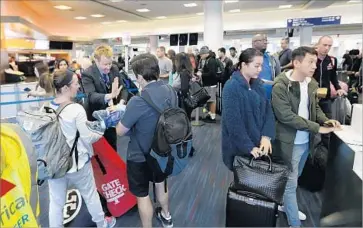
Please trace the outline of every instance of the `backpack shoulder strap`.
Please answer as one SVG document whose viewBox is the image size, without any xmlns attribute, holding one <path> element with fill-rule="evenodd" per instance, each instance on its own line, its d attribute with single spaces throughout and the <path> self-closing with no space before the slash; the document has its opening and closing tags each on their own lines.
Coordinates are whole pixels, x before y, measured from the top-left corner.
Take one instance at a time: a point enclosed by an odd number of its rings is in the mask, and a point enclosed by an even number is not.
<svg viewBox="0 0 363 228">
<path fill-rule="evenodd" d="M 162 110 L 158 108 L 152 100 L 149 94 L 145 89 L 142 93 L 142 95 L 140 97 L 148 104 L 158 112 L 161 114 L 162 112 Z"/>
<path fill-rule="evenodd" d="M 62 103 L 57 109 L 56 112 L 57 118 L 60 114 L 60 113 L 69 105 L 74 103 L 70 101 Z"/>
</svg>

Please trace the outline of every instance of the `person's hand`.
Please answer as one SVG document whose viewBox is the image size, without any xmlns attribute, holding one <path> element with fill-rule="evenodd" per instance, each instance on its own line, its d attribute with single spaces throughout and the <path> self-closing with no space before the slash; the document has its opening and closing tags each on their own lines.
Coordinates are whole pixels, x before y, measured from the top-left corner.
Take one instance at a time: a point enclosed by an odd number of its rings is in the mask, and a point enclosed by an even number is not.
<svg viewBox="0 0 363 228">
<path fill-rule="evenodd" d="M 250 153 L 251 153 L 254 158 L 256 158 L 260 157 L 260 149 L 256 147 L 254 147 Z"/>
<path fill-rule="evenodd" d="M 319 129 L 319 133 L 322 134 L 328 134 L 336 130 L 340 130 L 338 128 L 328 127 L 320 127 Z"/>
<path fill-rule="evenodd" d="M 113 101 L 113 99 L 110 99 L 108 102 L 108 106 L 111 107 L 113 107 L 114 106 Z"/>
<path fill-rule="evenodd" d="M 112 98 L 117 98 L 121 91 L 123 87 L 122 85 L 119 87 L 118 88 L 119 84 L 119 78 L 117 77 L 115 78 L 114 79 L 114 80 L 112 84 L 111 94 Z"/>
<path fill-rule="evenodd" d="M 270 139 L 268 137 L 262 136 L 262 137 L 260 141 L 260 147 L 259 149 L 260 155 L 267 155 L 272 153 L 272 148 Z"/>
<path fill-rule="evenodd" d="M 341 89 L 337 90 L 338 97 L 339 96 L 347 95 L 347 92 L 345 90 Z"/>
<path fill-rule="evenodd" d="M 198 71 L 196 75 L 199 77 L 203 76 L 202 75 L 202 72 L 200 71 Z"/>
<path fill-rule="evenodd" d="M 122 99 L 121 99 L 119 103 L 120 104 L 125 105 L 126 103 L 126 101 Z"/>
<path fill-rule="evenodd" d="M 333 128 L 341 128 L 341 126 L 340 122 L 336 120 L 331 119 L 329 120 L 325 122 L 324 121 L 324 125 L 327 125 L 332 127 Z"/>
<path fill-rule="evenodd" d="M 27 93 L 29 98 L 29 96 L 35 97 L 34 92 L 35 91 L 30 91 Z"/>
</svg>

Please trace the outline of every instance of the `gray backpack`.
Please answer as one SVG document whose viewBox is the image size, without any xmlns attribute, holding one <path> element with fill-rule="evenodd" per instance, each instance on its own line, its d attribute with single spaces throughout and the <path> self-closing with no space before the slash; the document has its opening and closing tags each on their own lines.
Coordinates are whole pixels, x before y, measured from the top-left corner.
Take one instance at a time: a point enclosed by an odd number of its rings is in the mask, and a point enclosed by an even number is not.
<svg viewBox="0 0 363 228">
<path fill-rule="evenodd" d="M 78 170 L 78 155 L 77 144 L 79 137 L 79 132 L 77 131 L 75 140 L 71 149 L 68 145 L 66 139 L 62 131 L 59 120 L 60 116 L 58 115 L 69 105 L 73 102 L 67 102 L 60 105 L 56 111 L 46 107 L 46 112 L 38 111 L 22 111 L 17 114 L 17 120 L 19 124 L 30 137 L 37 154 L 38 178 L 38 185 L 41 185 L 45 180 L 61 178 L 70 170 L 73 164 L 72 155 L 75 150 L 76 165 Z"/>
</svg>

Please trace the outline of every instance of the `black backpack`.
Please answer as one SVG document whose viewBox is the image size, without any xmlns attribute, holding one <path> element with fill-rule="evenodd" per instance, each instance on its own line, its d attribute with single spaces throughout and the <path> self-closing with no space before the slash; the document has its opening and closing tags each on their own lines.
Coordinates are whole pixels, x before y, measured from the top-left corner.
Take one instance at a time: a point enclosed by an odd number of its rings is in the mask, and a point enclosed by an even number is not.
<svg viewBox="0 0 363 228">
<path fill-rule="evenodd" d="M 219 81 L 220 81 L 224 78 L 225 70 L 224 64 L 217 58 L 214 58 L 216 62 L 216 73 L 215 71 L 217 79 Z M 207 59 L 206 63 L 204 64 L 208 66 L 208 63 L 210 59 Z M 211 58 L 213 58 L 212 56 Z"/>
<path fill-rule="evenodd" d="M 144 101 L 156 110 L 160 114 L 154 135 L 150 152 L 146 155 L 146 160 L 153 172 L 166 177 L 170 176 L 174 176 L 180 173 L 186 166 L 188 162 L 188 158 L 192 147 L 192 128 L 188 117 L 185 111 L 178 107 L 178 99 L 176 93 L 169 85 L 165 85 L 174 96 L 173 97 L 171 106 L 163 110 L 153 103 L 151 98 L 147 91 L 143 91 L 141 97 Z"/>
</svg>

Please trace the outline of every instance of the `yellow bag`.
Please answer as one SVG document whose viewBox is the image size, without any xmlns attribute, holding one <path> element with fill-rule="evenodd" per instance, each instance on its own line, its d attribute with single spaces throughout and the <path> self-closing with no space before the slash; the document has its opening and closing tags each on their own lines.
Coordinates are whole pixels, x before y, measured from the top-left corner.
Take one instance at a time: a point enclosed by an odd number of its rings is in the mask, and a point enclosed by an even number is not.
<svg viewBox="0 0 363 228">
<path fill-rule="evenodd" d="M 326 98 L 328 93 L 328 89 L 326 88 L 318 88 L 317 90 L 317 94 L 318 98 Z"/>
<path fill-rule="evenodd" d="M 34 188 L 33 180 L 34 176 L 32 174 L 27 152 L 25 148 L 29 148 L 29 146 L 24 147 L 22 137 L 17 134 L 16 125 L 1 123 L 1 154 L 0 161 L 1 187 L 0 191 L 1 201 L 0 227 L 39 227 L 36 218 L 39 213 L 39 205 L 37 188 Z"/>
</svg>

